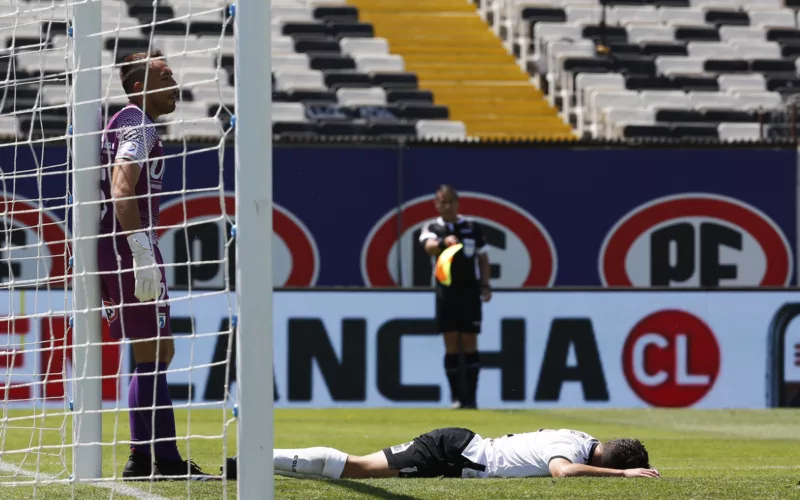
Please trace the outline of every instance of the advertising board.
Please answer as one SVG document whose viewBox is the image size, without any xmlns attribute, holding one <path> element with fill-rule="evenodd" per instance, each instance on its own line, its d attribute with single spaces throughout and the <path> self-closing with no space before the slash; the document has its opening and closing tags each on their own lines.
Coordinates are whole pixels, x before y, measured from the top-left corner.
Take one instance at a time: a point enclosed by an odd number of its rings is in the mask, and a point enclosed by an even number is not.
<svg viewBox="0 0 800 500">
<path fill-rule="evenodd" d="M 437 185 L 451 182 L 461 193 L 461 212 L 482 224 L 487 239 L 494 287 L 599 286 L 632 287 L 782 286 L 796 283 L 797 161 L 796 151 L 771 149 L 599 149 L 508 147 L 417 147 L 405 148 L 275 147 L 273 173 L 274 223 L 273 246 L 274 285 L 289 287 L 338 286 L 396 287 L 427 286 L 431 281 L 431 261 L 415 241 L 424 223 L 437 215 L 432 201 Z M 232 266 L 236 240 L 230 236 L 235 219 L 233 148 L 201 150 L 168 145 L 163 187 L 160 241 L 166 262 L 189 264 L 169 269 L 170 288 L 216 289 L 224 286 L 223 253 L 231 251 L 227 266 Z M 31 240 L 37 232 L 28 228 L 39 219 L 24 220 L 25 204 L 44 209 L 44 220 L 64 221 L 68 186 L 65 167 L 66 149 L 53 147 L 40 151 L 0 149 L 0 168 L 7 173 L 13 168 L 19 179 L 0 190 L 16 210 L 0 214 L 12 228 L 24 229 L 0 237 Z M 0 257 L 11 261 L 0 278 L 36 276 L 38 263 L 16 249 Z M 42 252 L 53 257 L 52 275 L 63 267 L 63 248 L 54 243 L 58 235 L 49 230 Z M 47 176 L 33 175 L 39 164 Z M 15 241 L 14 248 L 34 248 Z"/>
<path fill-rule="evenodd" d="M 479 339 L 482 363 L 478 400 L 481 408 L 626 408 L 649 407 L 694 408 L 760 408 L 788 403 L 768 398 L 768 377 L 782 392 L 798 381 L 797 370 L 777 373 L 771 361 L 781 354 L 770 345 L 774 323 L 787 304 L 797 306 L 795 292 L 668 292 L 645 291 L 545 292 L 500 292 L 484 308 L 483 332 Z M 274 297 L 273 336 L 276 407 L 318 408 L 331 407 L 448 407 L 449 391 L 443 369 L 443 341 L 435 330 L 433 293 L 426 291 L 309 291 L 277 291 Z M 25 405 L 48 396 L 55 405 L 69 392 L 72 367 L 63 365 L 67 319 L 57 311 L 70 307 L 62 292 L 0 293 L 3 316 L 16 311 L 17 319 L 3 321 L 6 350 L 0 355 L 10 400 Z M 175 291 L 171 319 L 177 349 L 169 377 L 174 400 L 213 404 L 226 400 L 226 379 L 235 393 L 235 362 L 226 366 L 227 352 L 236 353 L 232 331 L 235 296 L 220 292 L 192 295 Z M 102 390 L 107 406 L 124 405 L 131 357 L 115 343 L 104 345 L 104 375 L 123 374 L 119 380 L 107 379 Z M 790 322 L 785 341 L 793 358 L 800 338 L 795 322 Z"/>
</svg>

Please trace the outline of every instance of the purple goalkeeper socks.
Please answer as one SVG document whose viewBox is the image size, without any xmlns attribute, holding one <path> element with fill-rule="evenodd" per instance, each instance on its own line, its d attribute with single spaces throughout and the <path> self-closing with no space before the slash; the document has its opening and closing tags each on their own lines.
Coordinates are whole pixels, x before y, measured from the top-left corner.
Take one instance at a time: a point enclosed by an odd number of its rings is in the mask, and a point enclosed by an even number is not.
<svg viewBox="0 0 800 500">
<path fill-rule="evenodd" d="M 166 363 L 158 363 L 158 375 L 154 374 L 156 363 L 138 363 L 136 368 L 129 392 L 129 406 L 139 408 L 131 412 L 130 419 L 132 441 L 150 440 L 154 438 L 157 440 L 173 438 L 172 440 L 155 442 L 153 446 L 156 460 L 181 460 L 175 439 L 176 431 L 174 414 L 165 372 L 166 368 Z M 138 452 L 149 454 L 150 444 L 142 446 L 131 445 Z M 153 406 L 161 407 L 154 414 Z M 154 385 L 155 387 L 155 406 L 154 403 Z"/>
</svg>

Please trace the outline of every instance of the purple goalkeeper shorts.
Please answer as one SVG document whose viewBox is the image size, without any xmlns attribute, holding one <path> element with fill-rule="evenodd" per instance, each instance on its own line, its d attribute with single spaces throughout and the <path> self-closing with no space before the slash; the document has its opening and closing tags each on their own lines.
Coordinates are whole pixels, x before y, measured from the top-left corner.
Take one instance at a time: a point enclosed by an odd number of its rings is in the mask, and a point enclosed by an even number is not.
<svg viewBox="0 0 800 500">
<path fill-rule="evenodd" d="M 103 304 L 104 315 L 110 326 L 110 334 L 113 339 L 132 338 L 137 339 L 171 335 L 169 298 L 164 267 L 161 268 L 161 281 L 158 305 L 154 302 L 141 302 L 134 296 L 135 286 L 132 257 L 126 237 L 118 236 L 116 237 L 100 237 L 98 245 L 98 269 L 101 273 L 101 296 Z M 157 246 L 153 246 L 156 264 L 163 265 L 163 259 Z M 122 259 L 117 264 L 117 254 Z"/>
</svg>

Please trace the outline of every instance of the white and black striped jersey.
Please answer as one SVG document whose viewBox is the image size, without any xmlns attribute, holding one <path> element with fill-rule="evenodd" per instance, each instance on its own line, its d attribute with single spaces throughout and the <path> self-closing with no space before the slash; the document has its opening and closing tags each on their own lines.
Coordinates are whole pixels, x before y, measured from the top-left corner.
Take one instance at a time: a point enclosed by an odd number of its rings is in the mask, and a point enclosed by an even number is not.
<svg viewBox="0 0 800 500">
<path fill-rule="evenodd" d="M 539 477 L 550 476 L 549 465 L 550 461 L 556 458 L 563 458 L 573 463 L 590 464 L 593 453 L 599 443 L 597 439 L 583 432 L 569 429 L 541 429 L 536 432 L 509 435 L 498 438 L 483 438 L 476 434 L 461 454 L 474 464 L 483 465 L 485 470 L 463 469 L 462 478 L 482 478 Z"/>
<path fill-rule="evenodd" d="M 441 242 L 448 236 L 453 235 L 457 237 L 459 242 L 463 244 L 462 254 L 465 259 L 460 265 L 454 262 L 453 269 L 454 282 L 465 283 L 477 283 L 480 278 L 479 264 L 477 256 L 486 245 L 485 239 L 480 225 L 469 219 L 459 215 L 455 222 L 447 223 L 440 216 L 424 226 L 418 241 L 424 246 L 426 241 L 431 238 L 436 238 Z"/>
</svg>

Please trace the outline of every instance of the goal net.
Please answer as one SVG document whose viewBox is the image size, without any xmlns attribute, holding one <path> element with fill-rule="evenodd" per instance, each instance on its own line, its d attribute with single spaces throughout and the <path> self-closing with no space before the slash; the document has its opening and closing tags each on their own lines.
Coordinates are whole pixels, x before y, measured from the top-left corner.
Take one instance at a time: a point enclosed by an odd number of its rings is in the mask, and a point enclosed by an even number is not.
<svg viewBox="0 0 800 500">
<path fill-rule="evenodd" d="M 174 491 L 191 496 L 193 481 L 170 490 L 158 483 L 121 482 L 121 473 L 130 453 L 128 389 L 134 367 L 131 344 L 111 339 L 109 325 L 120 318 L 119 304 L 99 301 L 101 279 L 95 256 L 101 211 L 109 209 L 101 200 L 97 182 L 110 171 L 100 160 L 101 128 L 129 102 L 119 78 L 119 65 L 128 54 L 161 50 L 181 90 L 175 111 L 155 119 L 164 157 L 147 163 L 147 197 L 157 199 L 161 221 L 153 220 L 169 289 L 170 316 L 158 319 L 170 324 L 176 353 L 166 373 L 174 406 L 178 448 L 183 458 L 194 461 L 206 472 L 219 475 L 226 458 L 236 454 L 237 391 L 235 362 L 237 326 L 235 206 L 234 30 L 236 6 L 223 0 L 4 0 L 0 5 L 0 126 L 0 193 L 2 202 L 0 241 L 0 364 L 2 371 L 0 429 L 0 488 L 28 498 L 94 497 L 83 489 L 107 489 L 109 496 L 173 497 Z M 235 482 L 219 481 L 220 497 L 236 490 Z M 100 108 L 102 119 L 91 123 Z"/>
</svg>

